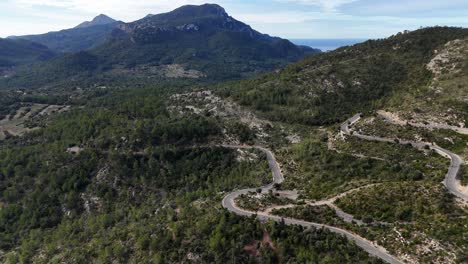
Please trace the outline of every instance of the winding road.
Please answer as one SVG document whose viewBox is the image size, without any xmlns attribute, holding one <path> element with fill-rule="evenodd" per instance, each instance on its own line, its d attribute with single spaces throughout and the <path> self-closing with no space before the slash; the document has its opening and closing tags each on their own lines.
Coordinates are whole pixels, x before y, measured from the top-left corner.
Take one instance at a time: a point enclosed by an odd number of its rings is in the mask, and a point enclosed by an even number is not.
<svg viewBox="0 0 468 264">
<path fill-rule="evenodd" d="M 468 128 L 464 127 L 451 126 L 451 125 L 437 123 L 431 122 L 427 123 L 427 124 L 404 120 L 401 119 L 396 115 L 392 113 L 384 111 L 377 111 L 378 115 L 382 117 L 389 122 L 398 125 L 407 125 L 415 127 L 430 129 L 443 129 L 452 130 L 458 133 L 468 135 Z"/>
<path fill-rule="evenodd" d="M 267 156 L 268 163 L 273 176 L 273 180 L 270 184 L 256 188 L 237 190 L 225 196 L 222 202 L 222 206 L 228 210 L 240 216 L 256 216 L 259 220 L 264 221 L 271 220 L 284 223 L 287 225 L 299 225 L 308 228 L 312 227 L 317 228 L 323 228 L 335 233 L 342 235 L 353 241 L 366 252 L 387 262 L 392 264 L 403 263 L 402 261 L 387 252 L 385 248 L 381 247 L 358 235 L 343 229 L 329 225 L 305 221 L 297 219 L 272 215 L 270 209 L 263 212 L 255 212 L 240 208 L 236 205 L 235 200 L 241 195 L 251 192 L 255 192 L 260 188 L 263 194 L 274 188 L 274 184 L 283 182 L 284 178 L 279 165 L 275 158 L 274 154 L 268 149 L 260 146 L 232 145 L 221 145 L 222 147 L 236 149 L 257 149 L 263 151 Z M 444 180 L 443 183 L 452 194 L 468 202 L 468 195 L 464 193 L 460 190 L 461 185 L 458 176 L 462 160 L 459 156 L 452 152 L 430 143 L 404 140 L 400 140 L 396 141 L 395 139 L 364 135 L 351 131 L 350 127 L 361 119 L 361 114 L 357 114 L 344 122 L 340 127 L 341 133 L 345 135 L 353 136 L 364 140 L 393 143 L 405 144 L 409 144 L 418 149 L 428 148 L 451 160 L 451 164 Z M 312 205 L 329 205 L 337 212 L 339 217 L 349 221 L 353 221 L 353 216 L 345 213 L 333 204 L 337 197 L 344 197 L 349 191 L 330 199 L 309 204 Z M 460 133 L 466 132 L 458 129 L 452 129 Z M 285 206 L 278 206 L 284 208 L 291 207 L 290 204 Z"/>
<path fill-rule="evenodd" d="M 353 136 L 365 140 L 382 142 L 395 143 L 404 144 L 402 145 L 410 144 L 414 147 L 418 149 L 422 149 L 427 148 L 431 149 L 435 151 L 440 155 L 450 159 L 451 163 L 443 183 L 449 191 L 451 193 L 459 198 L 463 199 L 464 201 L 468 201 L 468 195 L 461 191 L 461 184 L 458 178 L 460 167 L 463 162 L 461 158 L 456 154 L 450 151 L 430 143 L 405 140 L 398 139 L 400 140 L 396 141 L 395 139 L 380 137 L 364 135 L 360 134 L 355 131 L 351 132 L 350 127 L 361 119 L 361 114 L 356 114 L 341 125 L 341 132 L 344 134 Z"/>
<path fill-rule="evenodd" d="M 257 189 L 261 189 L 263 193 L 273 189 L 275 183 L 282 183 L 284 178 L 279 165 L 275 158 L 274 154 L 269 150 L 263 147 L 259 146 L 229 145 L 220 145 L 223 147 L 237 149 L 257 149 L 263 151 L 267 156 L 268 161 L 273 177 L 273 181 L 268 185 L 256 188 L 237 190 L 225 196 L 222 202 L 223 207 L 236 214 L 242 216 L 251 216 L 255 215 L 260 221 L 274 220 L 272 221 L 282 222 L 287 225 L 299 225 L 308 228 L 312 227 L 317 228 L 323 228 L 335 233 L 346 236 L 349 239 L 355 242 L 357 246 L 361 247 L 365 251 L 372 255 L 392 264 L 399 264 L 403 262 L 387 252 L 385 248 L 381 247 L 358 235 L 337 227 L 324 224 L 309 222 L 297 219 L 284 217 L 273 215 L 268 212 L 255 212 L 239 208 L 235 203 L 235 199 L 241 195 L 257 191 Z"/>
</svg>

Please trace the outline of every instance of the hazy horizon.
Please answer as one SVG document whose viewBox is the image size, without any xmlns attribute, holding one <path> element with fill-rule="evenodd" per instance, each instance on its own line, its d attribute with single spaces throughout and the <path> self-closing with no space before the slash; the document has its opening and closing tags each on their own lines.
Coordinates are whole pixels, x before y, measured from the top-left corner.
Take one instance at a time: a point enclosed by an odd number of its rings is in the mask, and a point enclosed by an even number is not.
<svg viewBox="0 0 468 264">
<path fill-rule="evenodd" d="M 306 39 L 288 39 L 292 42 L 297 45 L 309 46 L 310 47 L 314 48 L 319 49 L 324 52 L 331 51 L 336 49 L 340 47 L 353 45 L 359 43 L 360 43 L 365 41 L 369 39 L 359 38 L 360 39 L 351 38 L 333 38 L 327 39 L 313 38 L 310 38 Z"/>
</svg>

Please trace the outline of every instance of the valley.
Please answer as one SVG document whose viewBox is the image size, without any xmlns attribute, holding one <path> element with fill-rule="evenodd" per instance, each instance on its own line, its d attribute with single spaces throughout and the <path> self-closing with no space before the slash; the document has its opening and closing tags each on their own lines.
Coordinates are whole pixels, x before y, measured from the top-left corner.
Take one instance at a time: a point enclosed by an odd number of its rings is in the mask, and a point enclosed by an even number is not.
<svg viewBox="0 0 468 264">
<path fill-rule="evenodd" d="M 385 38 L 364 40 L 326 52 L 295 44 L 285 39 L 264 34 L 235 18 L 217 4 L 183 6 L 165 13 L 147 15 L 131 22 L 119 21 L 103 14 L 71 28 L 35 35 L 15 36 L 0 40 L 0 155 L 0 263 L 410 263 L 459 264 L 468 262 L 468 202 L 468 28 L 437 26 L 401 31 Z"/>
</svg>

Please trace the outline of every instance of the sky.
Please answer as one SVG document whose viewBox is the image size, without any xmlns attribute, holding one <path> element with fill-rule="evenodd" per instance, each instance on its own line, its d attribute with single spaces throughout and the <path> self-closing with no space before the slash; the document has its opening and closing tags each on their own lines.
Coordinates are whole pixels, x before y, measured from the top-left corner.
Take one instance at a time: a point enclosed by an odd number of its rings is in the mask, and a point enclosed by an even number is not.
<svg viewBox="0 0 468 264">
<path fill-rule="evenodd" d="M 223 6 L 231 16 L 250 25 L 260 32 L 291 39 L 298 38 L 383 38 L 405 30 L 413 30 L 420 27 L 440 25 L 468 27 L 468 0 L 309 0 L 214 0 L 208 3 L 215 3 Z M 0 37 L 15 35 L 36 34 L 73 27 L 102 13 L 121 21 L 130 22 L 141 18 L 148 14 L 156 14 L 170 11 L 180 6 L 188 4 L 202 4 L 208 1 L 164 0 L 0 0 Z"/>
</svg>

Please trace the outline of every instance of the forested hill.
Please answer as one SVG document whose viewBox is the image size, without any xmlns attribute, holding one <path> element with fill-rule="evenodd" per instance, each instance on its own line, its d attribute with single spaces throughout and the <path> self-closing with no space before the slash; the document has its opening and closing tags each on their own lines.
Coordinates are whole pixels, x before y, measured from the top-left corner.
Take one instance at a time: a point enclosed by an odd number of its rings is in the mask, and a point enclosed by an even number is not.
<svg viewBox="0 0 468 264">
<path fill-rule="evenodd" d="M 249 26 L 231 17 L 218 5 L 207 4 L 199 6 L 185 6 L 168 13 L 150 16 L 134 22 L 121 25 L 112 32 L 112 37 L 105 43 L 91 50 L 64 55 L 52 61 L 19 70 L 15 76 L 4 81 L 2 86 L 15 87 L 38 87 L 55 84 L 70 85 L 69 80 L 96 82 L 100 80 L 119 82 L 132 79 L 132 83 L 143 81 L 152 83 L 156 80 L 167 79 L 224 80 L 250 76 L 255 73 L 272 70 L 320 51 L 307 47 L 297 46 L 286 40 L 262 34 L 254 30 Z"/>
<path fill-rule="evenodd" d="M 279 259 L 291 263 L 300 263 L 313 259 L 325 259 L 329 263 L 360 262 L 379 263 L 345 238 L 320 229 L 310 229 L 304 233 L 302 228 L 285 226 L 279 223 L 261 223 L 252 218 L 243 218 L 229 213 L 221 208 L 222 197 L 228 191 L 238 188 L 260 186 L 268 183 L 271 177 L 264 153 L 256 151 L 241 154 L 237 151 L 218 147 L 195 147 L 211 145 L 214 140 L 223 138 L 225 127 L 237 137 L 239 133 L 250 135 L 253 131 L 237 122 L 203 115 L 185 114 L 170 110 L 173 105 L 163 89 L 134 89 L 121 92 L 116 91 L 105 97 L 92 99 L 84 106 L 59 115 L 44 128 L 21 137 L 13 137 L 0 143 L 0 263 L 182 263 L 197 259 L 202 263 L 274 263 Z M 263 239 L 266 233 L 271 239 L 275 246 L 260 245 L 256 256 L 245 249 Z"/>
<path fill-rule="evenodd" d="M 428 89 L 435 74 L 429 70 L 427 65 L 448 42 L 454 40 L 462 40 L 468 38 L 468 28 L 433 27 L 397 34 L 386 39 L 372 40 L 349 47 L 344 47 L 332 52 L 311 56 L 300 62 L 289 66 L 279 72 L 267 74 L 255 79 L 222 85 L 224 91 L 226 95 L 246 106 L 251 107 L 263 113 L 269 120 L 274 120 L 316 125 L 335 123 L 344 120 L 351 113 L 380 109 L 387 106 L 402 104 L 406 98 L 405 104 L 409 105 L 426 100 L 428 95 L 434 92 Z M 457 105 L 454 101 L 459 100 L 460 96 L 452 96 L 449 101 L 445 100 L 450 109 Z"/>
<path fill-rule="evenodd" d="M 170 13 L 149 17 L 114 29 L 111 41 L 92 50 L 66 54 L 47 62 L 21 69 L 12 78 L 1 78 L 8 87 L 38 87 L 46 85 L 60 85 L 70 90 L 0 90 L 0 263 L 367 263 L 383 263 L 371 257 L 349 240 L 324 229 L 308 228 L 235 215 L 223 209 L 222 200 L 234 190 L 249 188 L 257 191 L 240 198 L 238 205 L 255 210 L 271 205 L 295 205 L 279 215 L 340 227 L 384 247 L 391 254 L 401 254 L 403 260 L 412 252 L 420 257 L 413 263 L 428 263 L 440 255 L 463 263 L 465 258 L 466 211 L 460 208 L 441 184 L 450 162 L 430 151 L 418 152 L 409 144 L 400 146 L 398 137 L 390 143 L 364 141 L 351 136 L 341 137 L 336 130 L 338 122 L 355 114 L 397 105 L 401 108 L 427 101 L 435 109 L 448 107 L 456 114 L 467 110 L 466 88 L 468 29 L 440 27 L 427 28 L 308 57 L 302 61 L 254 79 L 200 87 L 165 86 L 154 80 L 173 79 L 227 79 L 273 68 L 303 57 L 308 52 L 283 40 L 261 34 L 228 16 L 218 5 L 184 6 Z M 266 147 L 275 153 L 286 181 L 274 185 L 276 194 L 256 189 L 271 182 L 270 157 L 255 149 L 236 149 L 241 144 Z M 466 137 L 425 130 L 423 136 L 436 139 L 456 150 L 466 148 Z M 415 128 L 380 126 L 370 127 L 363 120 L 356 129 L 407 136 Z M 330 197 L 357 217 L 348 222 L 332 210 Z M 81 89 L 82 83 L 107 85 L 131 83 L 130 89 Z M 140 80 L 145 80 L 151 87 L 137 88 Z M 309 201 L 322 202 L 327 199 L 323 205 L 309 206 Z"/>
<path fill-rule="evenodd" d="M 25 40 L 19 40 L 1 39 L 0 37 L 0 67 L 8 67 L 20 65 L 30 63 L 39 60 L 45 60 L 49 59 L 54 56 L 54 53 L 45 46 L 43 45 Z"/>
<path fill-rule="evenodd" d="M 33 41 L 42 44 L 46 46 L 55 52 L 59 53 L 72 52 L 76 52 L 89 49 L 100 45 L 106 41 L 112 31 L 120 22 L 116 21 L 111 23 L 101 24 L 91 24 L 85 27 L 78 27 L 70 29 L 66 29 L 59 31 L 36 35 L 31 35 L 12 37 L 14 39 L 21 39 Z"/>
</svg>

